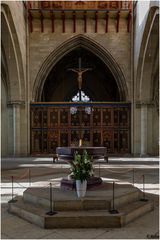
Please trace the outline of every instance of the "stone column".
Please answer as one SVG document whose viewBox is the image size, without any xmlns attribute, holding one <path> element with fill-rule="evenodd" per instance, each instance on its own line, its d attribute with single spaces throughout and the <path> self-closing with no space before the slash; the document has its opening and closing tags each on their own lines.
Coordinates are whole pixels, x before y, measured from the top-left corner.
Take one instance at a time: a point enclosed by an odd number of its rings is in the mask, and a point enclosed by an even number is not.
<svg viewBox="0 0 160 240">
<path fill-rule="evenodd" d="M 148 122 L 147 115 L 147 104 L 141 104 L 141 156 L 146 156 L 147 154 L 147 139 L 148 135 L 147 120 Z"/>
<path fill-rule="evenodd" d="M 24 103 L 21 101 L 13 101 L 15 102 L 10 102 L 8 105 L 8 107 L 10 107 L 10 120 L 9 126 L 10 124 L 10 132 L 11 130 L 12 134 L 10 134 L 10 144 L 9 142 L 10 148 L 10 155 L 17 156 L 21 155 L 20 154 L 20 147 L 21 143 L 20 128 L 21 128 L 20 115 L 21 105 Z"/>
</svg>

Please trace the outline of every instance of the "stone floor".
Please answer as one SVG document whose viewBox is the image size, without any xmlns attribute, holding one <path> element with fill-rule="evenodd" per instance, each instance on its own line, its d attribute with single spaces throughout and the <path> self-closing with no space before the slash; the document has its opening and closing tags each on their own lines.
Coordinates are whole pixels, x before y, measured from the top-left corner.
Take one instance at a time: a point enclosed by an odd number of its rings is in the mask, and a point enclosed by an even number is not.
<svg viewBox="0 0 160 240">
<path fill-rule="evenodd" d="M 122 228 L 113 229 L 109 228 L 95 229 L 56 229 L 46 230 L 27 222 L 20 218 L 11 214 L 7 210 L 8 208 L 7 203 L 11 198 L 11 176 L 14 176 L 15 181 L 14 186 L 14 195 L 22 195 L 24 190 L 30 185 L 35 187 L 49 184 L 51 180 L 56 185 L 58 184 L 61 178 L 68 175 L 69 171 L 69 166 L 62 162 L 52 164 L 52 158 L 20 158 L 18 159 L 2 159 L 1 184 L 1 239 L 144 239 L 151 238 L 153 239 L 158 238 L 159 222 L 159 171 L 158 158 L 109 158 L 109 165 L 102 160 L 101 160 L 94 163 L 95 175 L 99 176 L 108 182 L 115 181 L 123 183 L 133 183 L 133 168 L 134 170 L 134 176 L 135 186 L 141 189 L 143 188 L 142 181 L 142 175 L 145 174 L 145 189 L 146 197 L 154 199 L 155 207 L 153 211 L 139 218 Z M 31 182 L 29 183 L 28 172 L 30 168 Z"/>
</svg>

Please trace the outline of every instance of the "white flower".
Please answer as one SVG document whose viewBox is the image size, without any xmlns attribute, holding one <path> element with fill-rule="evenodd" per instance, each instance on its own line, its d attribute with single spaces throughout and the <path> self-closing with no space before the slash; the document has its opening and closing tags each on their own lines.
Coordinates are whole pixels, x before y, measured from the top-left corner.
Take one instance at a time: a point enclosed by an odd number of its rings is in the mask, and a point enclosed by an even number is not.
<svg viewBox="0 0 160 240">
<path fill-rule="evenodd" d="M 90 176 L 92 176 L 94 172 L 93 171 L 92 169 L 89 173 Z"/>
<path fill-rule="evenodd" d="M 85 158 L 84 163 L 87 163 L 90 162 L 86 159 Z"/>
</svg>

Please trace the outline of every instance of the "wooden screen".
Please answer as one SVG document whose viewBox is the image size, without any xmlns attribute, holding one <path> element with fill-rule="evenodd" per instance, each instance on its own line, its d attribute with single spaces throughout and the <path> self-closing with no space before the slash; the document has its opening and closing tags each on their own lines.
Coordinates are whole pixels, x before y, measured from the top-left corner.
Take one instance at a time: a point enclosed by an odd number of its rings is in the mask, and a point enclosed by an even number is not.
<svg viewBox="0 0 160 240">
<path fill-rule="evenodd" d="M 78 146 L 80 137 L 82 140 L 83 146 L 103 146 L 107 147 L 108 153 L 113 154 L 123 154 L 130 153 L 130 140 L 131 136 L 130 132 L 131 127 L 130 120 L 130 103 L 92 103 L 89 105 L 85 104 L 57 103 L 32 103 L 30 107 L 31 107 L 31 155 L 44 155 L 55 153 L 56 147 L 61 146 Z M 75 112 L 71 115 L 71 108 L 75 107 Z M 91 108 L 90 115 L 87 110 L 87 107 Z"/>
</svg>

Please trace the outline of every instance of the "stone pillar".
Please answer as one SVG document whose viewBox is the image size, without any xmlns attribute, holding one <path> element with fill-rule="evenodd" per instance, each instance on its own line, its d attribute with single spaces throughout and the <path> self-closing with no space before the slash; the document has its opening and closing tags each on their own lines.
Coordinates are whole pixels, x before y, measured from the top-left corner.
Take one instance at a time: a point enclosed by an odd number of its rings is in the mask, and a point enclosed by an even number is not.
<svg viewBox="0 0 160 240">
<path fill-rule="evenodd" d="M 10 124 L 10 132 L 11 130 L 12 134 L 10 134 L 10 143 L 9 141 L 10 149 L 10 155 L 17 156 L 21 155 L 20 154 L 21 139 L 20 130 L 21 126 L 20 117 L 21 105 L 24 103 L 21 101 L 13 101 L 15 102 L 10 102 L 8 105 L 8 107 L 10 107 L 10 120 L 9 126 Z"/>
<path fill-rule="evenodd" d="M 141 156 L 146 156 L 147 154 L 147 141 L 148 135 L 147 120 L 148 122 L 147 115 L 147 104 L 141 104 Z"/>
</svg>

